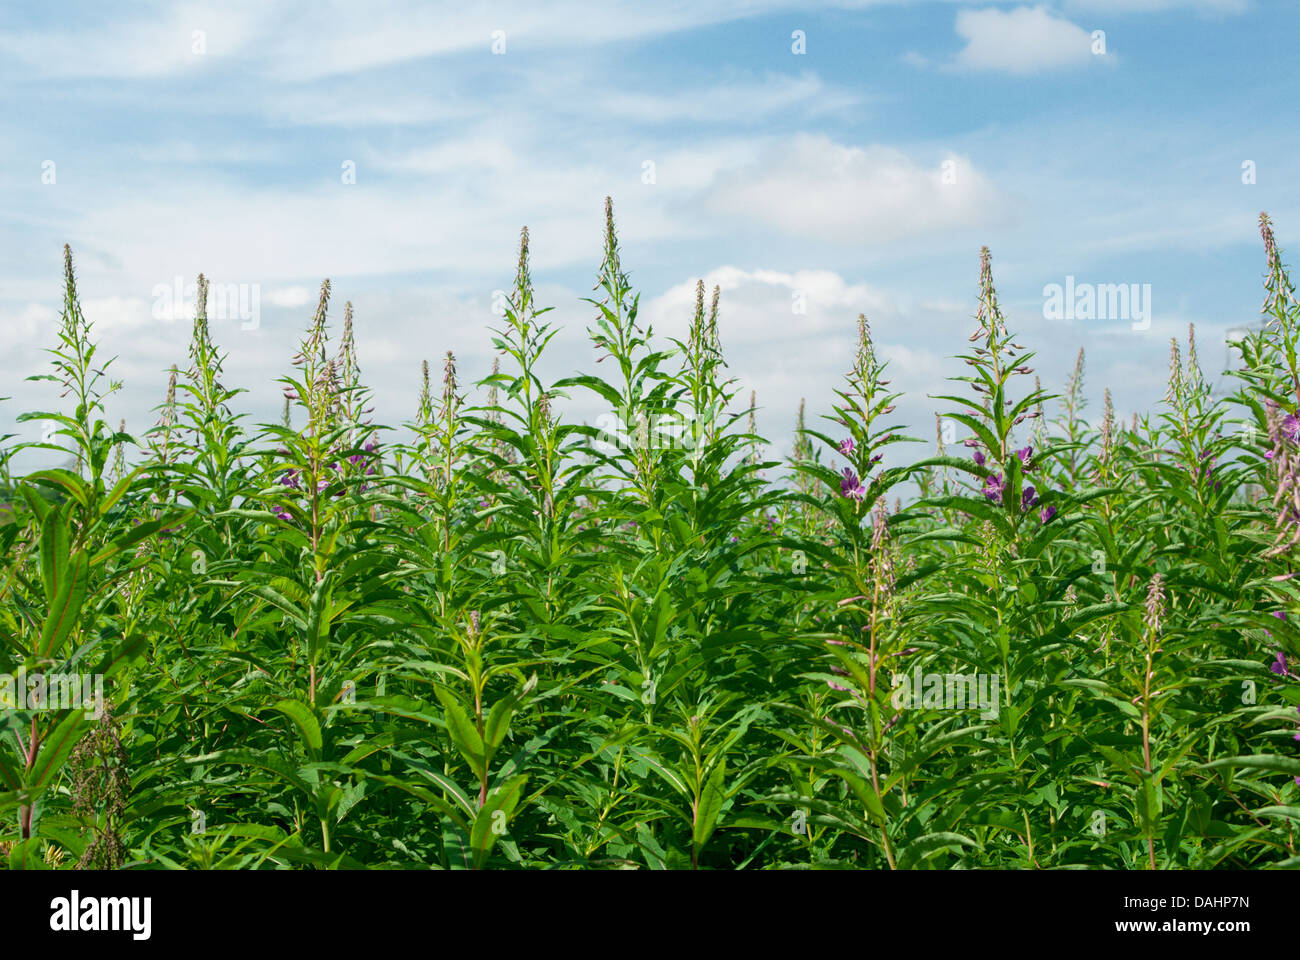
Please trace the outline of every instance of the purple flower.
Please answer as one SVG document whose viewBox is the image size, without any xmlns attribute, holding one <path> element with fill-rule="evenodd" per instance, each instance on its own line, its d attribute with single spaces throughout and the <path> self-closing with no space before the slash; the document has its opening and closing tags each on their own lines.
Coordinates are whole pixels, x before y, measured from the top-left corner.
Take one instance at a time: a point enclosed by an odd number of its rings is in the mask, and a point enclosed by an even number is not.
<svg viewBox="0 0 1300 960">
<path fill-rule="evenodd" d="M 1272 673 L 1281 676 L 1286 676 L 1288 673 L 1288 664 L 1285 655 L 1282 651 L 1278 651 L 1275 661 L 1271 664 L 1269 668 Z"/>
<path fill-rule="evenodd" d="M 1031 462 L 1033 450 L 1033 446 L 1028 446 L 1014 452 L 1021 462 L 1022 468 L 1027 471 L 1032 469 Z"/>
<path fill-rule="evenodd" d="M 986 478 L 983 490 L 983 494 L 991 503 L 1001 503 L 1002 498 L 1006 487 L 1006 483 L 1001 473 L 993 474 Z"/>
<path fill-rule="evenodd" d="M 980 444 L 979 438 L 968 438 L 963 441 L 963 445 L 967 447 L 971 447 L 978 448 Z"/>
<path fill-rule="evenodd" d="M 1208 461 L 1204 465 L 1204 477 L 1209 481 L 1212 477 L 1213 470 L 1218 458 L 1210 457 L 1210 450 L 1205 450 L 1198 456 L 1198 460 L 1205 461 L 1208 457 Z M 1216 490 L 1221 487 L 1221 480 L 1214 480 L 1213 483 Z"/>
<path fill-rule="evenodd" d="M 842 441 L 838 448 L 841 453 L 846 456 L 851 456 L 855 448 L 854 442 L 851 438 L 847 438 Z"/>
<path fill-rule="evenodd" d="M 295 469 L 291 470 L 280 476 L 277 482 L 280 484 L 295 490 L 300 490 L 298 479 L 299 470 Z"/>
<path fill-rule="evenodd" d="M 1038 504 L 1039 499 L 1033 486 L 1027 486 L 1022 490 L 1021 501 L 1021 511 L 1026 512 Z"/>
<path fill-rule="evenodd" d="M 841 492 L 843 496 L 857 500 L 861 500 L 865 498 L 867 491 L 854 471 L 846 466 L 843 471 L 843 477 L 841 481 Z"/>
<path fill-rule="evenodd" d="M 1281 433 L 1293 444 L 1300 443 L 1300 419 L 1294 414 L 1289 414 L 1282 419 L 1281 428 Z"/>
<path fill-rule="evenodd" d="M 378 444 L 375 440 L 371 440 L 366 443 L 364 447 L 365 451 L 373 453 L 377 448 Z"/>
<path fill-rule="evenodd" d="M 982 451 L 976 450 L 973 455 L 974 462 L 979 466 L 985 466 L 986 458 Z"/>
<path fill-rule="evenodd" d="M 277 510 L 276 514 L 277 518 L 285 521 L 289 521 L 292 519 L 291 515 L 282 509 L 281 510 Z"/>
<path fill-rule="evenodd" d="M 1283 611 L 1275 611 L 1271 614 L 1275 617 L 1282 620 L 1286 620 L 1286 613 Z"/>
<path fill-rule="evenodd" d="M 1047 506 L 1040 512 L 1040 522 L 1044 524 L 1048 523 L 1056 516 L 1057 510 L 1055 506 Z"/>
</svg>

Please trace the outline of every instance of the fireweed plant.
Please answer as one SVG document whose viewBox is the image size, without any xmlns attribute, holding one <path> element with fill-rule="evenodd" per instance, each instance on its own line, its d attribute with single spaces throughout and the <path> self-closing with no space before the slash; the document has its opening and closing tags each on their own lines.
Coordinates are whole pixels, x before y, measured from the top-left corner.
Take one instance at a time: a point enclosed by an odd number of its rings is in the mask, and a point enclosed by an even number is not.
<svg viewBox="0 0 1300 960">
<path fill-rule="evenodd" d="M 599 372 L 544 382 L 540 362 L 556 332 L 534 294 L 526 230 L 487 376 L 471 383 L 451 353 L 424 365 L 410 420 L 393 429 L 373 422 L 349 303 L 338 316 L 327 281 L 287 374 L 279 422 L 254 426 L 234 410 L 240 394 L 207 325 L 207 279 L 201 276 L 189 356 L 171 367 L 153 427 L 109 429 L 104 401 L 115 389 L 79 300 L 71 253 L 65 252 L 63 320 L 44 375 L 60 396 L 19 420 L 46 424 L 40 443 L 0 440 L 0 861 L 7 868 L 351 868 L 1294 868 L 1300 800 L 1300 306 L 1267 217 L 1260 217 L 1267 273 L 1262 327 L 1237 341 L 1236 393 L 1214 398 L 1196 355 L 1195 331 L 1172 343 L 1168 392 L 1153 414 L 1121 423 L 1105 390 L 1096 420 L 1087 419 L 1083 352 L 1058 397 L 1043 388 L 999 307 L 989 251 L 981 253 L 974 326 L 952 391 L 935 399 L 936 452 L 916 458 L 865 316 L 830 413 L 797 410 L 792 456 L 783 465 L 765 455 L 760 400 L 726 372 L 722 297 L 699 284 L 686 338 L 664 342 L 644 323 L 607 200 L 589 331 Z M 101 678 L 104 698 L 85 710 L 31 680 L 56 673 Z M 607 413 L 595 425 L 564 422 L 564 397 L 594 397 Z M 67 466 L 14 474 L 15 453 L 50 450 Z"/>
</svg>

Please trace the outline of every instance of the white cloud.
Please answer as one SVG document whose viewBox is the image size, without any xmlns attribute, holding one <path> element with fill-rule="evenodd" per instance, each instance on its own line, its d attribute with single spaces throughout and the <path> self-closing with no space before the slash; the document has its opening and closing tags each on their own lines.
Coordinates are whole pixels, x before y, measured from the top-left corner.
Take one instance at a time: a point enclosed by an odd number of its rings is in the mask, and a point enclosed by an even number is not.
<svg viewBox="0 0 1300 960">
<path fill-rule="evenodd" d="M 748 270 L 728 265 L 715 268 L 703 277 L 707 302 L 715 285 L 721 289 L 720 332 L 726 347 L 800 338 L 848 329 L 847 321 L 862 313 L 874 316 L 893 309 L 882 293 L 863 284 L 851 284 L 836 272 L 825 270 L 780 271 L 764 269 Z M 684 340 L 695 305 L 696 281 L 692 280 L 675 285 L 644 306 L 644 316 L 651 321 L 657 333 Z"/>
<path fill-rule="evenodd" d="M 450 173 L 476 171 L 481 175 L 507 173 L 518 167 L 520 162 L 514 147 L 504 139 L 481 135 L 471 135 L 461 139 L 439 142 L 395 156 L 377 151 L 371 151 L 371 160 L 378 169 L 400 172 L 413 172 L 428 176 Z"/>
<path fill-rule="evenodd" d="M 312 292 L 302 286 L 293 286 L 269 291 L 267 295 L 268 302 L 275 306 L 290 308 L 294 308 L 303 306 L 310 302 L 313 296 Z"/>
<path fill-rule="evenodd" d="M 35 343 L 41 336 L 53 342 L 55 336 L 55 328 L 59 317 L 55 310 L 47 304 L 29 303 L 24 305 L 15 313 L 0 313 L 0 345 L 6 352 Z M 12 391 L 5 389 L 6 394 Z"/>
<path fill-rule="evenodd" d="M 7 60 L 22 64 L 27 74 L 49 77 L 145 78 L 168 75 L 184 70 L 214 69 L 221 59 L 239 54 L 254 42 L 255 35 L 263 29 L 255 6 L 242 11 L 230 6 L 216 8 L 205 4 L 186 3 L 162 6 L 134 19 L 113 19 L 101 24 L 80 19 L 75 27 L 0 33 L 0 53 Z M 106 6 L 95 12 L 102 16 L 116 10 Z"/>
<path fill-rule="evenodd" d="M 527 55 L 544 48 L 584 48 L 630 40 L 641 40 L 754 17 L 790 6 L 789 0 L 718 0 L 704 5 L 693 0 L 660 0 L 652 4 L 625 0 L 594 4 L 581 0 L 558 0 L 544 5 L 517 0 L 486 5 L 387 1 L 381 13 L 374 4 L 355 4 L 344 0 L 291 4 L 272 40 L 270 61 L 277 76 L 300 81 L 370 69 L 431 56 L 478 53 L 505 69 L 512 56 Z M 505 53 L 497 57 L 492 51 L 494 31 L 504 33 Z"/>
<path fill-rule="evenodd" d="M 861 148 L 842 145 L 820 135 L 803 134 L 775 145 L 753 165 L 717 178 L 707 197 L 714 210 L 759 221 L 795 234 L 866 244 L 884 244 L 937 229 L 983 222 L 997 215 L 1000 197 L 990 181 L 965 157 L 950 153 L 927 167 L 897 149 L 880 145 Z"/>
<path fill-rule="evenodd" d="M 953 60 L 952 67 L 961 70 L 1001 72 L 1024 75 L 1050 70 L 1082 66 L 1096 59 L 1091 49 L 1091 33 L 1041 7 L 1020 7 L 1009 11 L 994 9 L 959 11 L 956 20 L 956 31 L 967 43 Z"/>
<path fill-rule="evenodd" d="M 731 81 L 695 90 L 684 96 L 680 91 L 656 93 L 623 90 L 595 91 L 596 105 L 585 103 L 584 110 L 615 116 L 626 122 L 657 123 L 688 121 L 716 124 L 747 122 L 798 108 L 805 114 L 823 114 L 856 106 L 863 100 L 860 94 L 829 87 L 813 73 L 797 76 L 770 74 L 759 78 L 739 77 Z"/>
<path fill-rule="evenodd" d="M 170 312 L 167 318 L 155 319 L 153 315 L 153 302 L 144 299 L 118 296 L 98 298 L 82 295 L 81 302 L 83 315 L 92 324 L 96 336 L 125 331 L 138 330 L 158 324 L 182 324 L 188 332 L 188 323 L 193 317 L 192 311 L 187 315 L 179 309 Z"/>
<path fill-rule="evenodd" d="M 916 311 L 904 306 L 895 296 L 873 285 L 855 283 L 833 270 L 785 271 L 724 265 L 705 273 L 706 307 L 715 284 L 720 287 L 719 334 L 729 376 L 737 377 L 740 392 L 734 409 L 745 407 L 751 388 L 757 395 L 759 432 L 771 441 L 767 455 L 783 456 L 789 453 L 791 432 L 800 400 L 807 399 L 810 426 L 827 429 L 819 415 L 828 411 L 851 363 L 857 340 L 857 315 L 867 315 L 878 356 L 887 363 L 892 387 L 907 394 L 900 400 L 897 421 L 929 426 L 933 405 L 924 395 L 941 391 L 949 362 L 927 345 L 908 344 L 920 329 L 937 330 L 961 319 L 923 307 Z M 694 310 L 696 283 L 692 278 L 643 303 L 643 317 L 652 323 L 657 338 L 684 340 Z M 796 293 L 802 296 L 802 314 L 794 311 Z"/>
<path fill-rule="evenodd" d="M 0 52 L 44 76 L 83 77 L 140 77 L 170 75 L 236 57 L 255 73 L 285 81 L 304 82 L 374 70 L 425 58 L 480 53 L 486 59 L 509 65 L 512 56 L 549 48 L 582 47 L 647 38 L 753 17 L 789 6 L 788 0 L 719 0 L 705 5 L 685 0 L 660 0 L 656 3 L 610 2 L 596 5 L 582 0 L 562 0 L 544 5 L 515 0 L 486 6 L 450 2 L 426 3 L 397 0 L 360 4 L 339 0 L 269 4 L 247 1 L 214 7 L 205 4 L 153 5 L 130 20 L 17 32 L 0 32 Z M 193 31 L 203 29 L 206 54 L 193 54 Z M 493 56 L 493 32 L 505 34 L 505 55 Z"/>
<path fill-rule="evenodd" d="M 1223 15 L 1244 13 L 1252 7 L 1251 0 L 1070 0 L 1069 7 L 1091 12 L 1114 14 L 1158 12 L 1175 9 L 1189 8 L 1204 14 L 1219 14 Z"/>
</svg>

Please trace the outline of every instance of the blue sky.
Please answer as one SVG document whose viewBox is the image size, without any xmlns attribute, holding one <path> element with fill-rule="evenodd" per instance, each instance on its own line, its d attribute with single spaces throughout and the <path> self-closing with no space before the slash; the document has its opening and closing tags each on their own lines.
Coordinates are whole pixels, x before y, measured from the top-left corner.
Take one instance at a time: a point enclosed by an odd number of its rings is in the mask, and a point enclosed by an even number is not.
<svg viewBox="0 0 1300 960">
<path fill-rule="evenodd" d="M 125 386 L 109 409 L 138 434 L 154 422 L 170 363 L 185 363 L 187 317 L 159 317 L 158 288 L 197 274 L 259 292 L 258 327 L 219 317 L 212 325 L 253 421 L 278 418 L 278 386 L 326 276 L 332 280 L 336 321 L 353 301 L 363 376 L 375 390 L 378 420 L 396 425 L 414 411 L 420 361 L 454 350 L 466 378 L 488 373 L 492 293 L 510 285 L 519 227 L 529 225 L 539 294 L 563 328 L 546 363 L 554 378 L 592 367 L 588 297 L 600 257 L 602 197 L 613 195 L 626 262 L 658 333 L 683 333 L 697 277 L 722 286 L 721 333 L 733 373 L 759 394 L 759 428 L 783 454 L 800 397 L 822 410 L 850 360 L 857 313 L 865 311 L 901 390 L 900 420 L 928 439 L 945 381 L 972 326 L 980 245 L 989 244 L 1002 305 L 1048 387 L 1059 388 L 1082 345 L 1092 413 L 1109 385 L 1120 413 L 1159 407 L 1170 341 L 1195 323 L 1207 373 L 1223 367 L 1225 330 L 1258 319 L 1264 258 L 1255 219 L 1268 209 L 1285 253 L 1300 229 L 1295 102 L 1300 5 L 1284 0 L 1061 0 L 1043 5 L 984 1 L 559 3 L 432 3 L 34 4 L 0 12 L 0 325 L 0 432 L 36 440 L 40 425 L 13 423 L 17 413 L 52 403 L 48 385 L 25 383 L 56 338 L 63 243 L 75 252 L 84 307 Z M 1079 283 L 1151 285 L 1150 329 L 1135 330 L 1127 319 L 1046 319 L 1043 288 L 1070 275 Z M 569 415 L 594 420 L 590 399 L 574 398 Z"/>
</svg>

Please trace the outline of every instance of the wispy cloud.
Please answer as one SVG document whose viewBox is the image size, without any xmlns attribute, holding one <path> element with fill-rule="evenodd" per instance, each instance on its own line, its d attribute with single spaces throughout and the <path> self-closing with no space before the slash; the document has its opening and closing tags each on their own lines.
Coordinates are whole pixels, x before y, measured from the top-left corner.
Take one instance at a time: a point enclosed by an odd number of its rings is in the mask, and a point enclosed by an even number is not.
<svg viewBox="0 0 1300 960">
<path fill-rule="evenodd" d="M 708 197 L 713 209 L 800 235 L 826 237 L 867 245 L 882 245 L 930 231 L 964 225 L 1006 215 L 1005 198 L 968 158 L 951 153 L 923 164 L 897 148 L 880 145 L 862 147 L 840 144 L 824 136 L 802 134 L 789 141 L 776 143 L 750 166 L 721 176 Z"/>
</svg>

